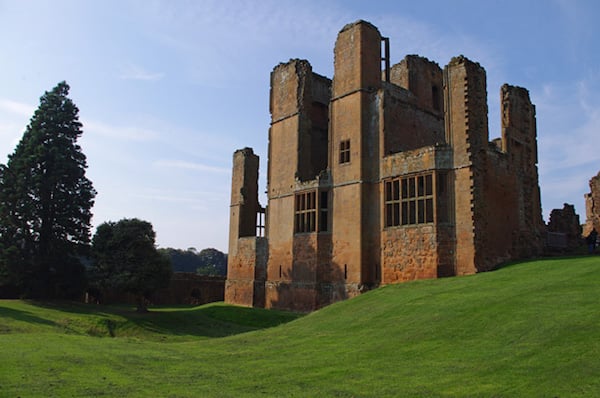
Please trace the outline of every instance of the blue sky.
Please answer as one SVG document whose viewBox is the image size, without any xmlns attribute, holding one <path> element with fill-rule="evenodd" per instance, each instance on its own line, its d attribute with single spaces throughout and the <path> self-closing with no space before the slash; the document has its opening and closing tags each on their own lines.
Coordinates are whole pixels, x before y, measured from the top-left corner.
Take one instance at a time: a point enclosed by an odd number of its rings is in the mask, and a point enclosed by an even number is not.
<svg viewBox="0 0 600 398">
<path fill-rule="evenodd" d="M 160 247 L 227 249 L 229 204 L 232 152 L 249 145 L 261 156 L 261 191 L 265 192 L 266 157 L 269 121 L 269 74 L 275 65 L 293 58 L 308 59 L 317 73 L 333 77 L 333 46 L 338 32 L 345 24 L 362 18 L 372 23 L 390 40 L 392 63 L 398 62 L 407 54 L 419 54 L 445 66 L 452 56 L 462 54 L 482 65 L 487 70 L 490 139 L 499 137 L 499 87 L 504 83 L 526 87 L 537 109 L 539 166 L 543 213 L 546 221 L 550 211 L 566 202 L 574 204 L 582 222 L 586 219 L 583 195 L 589 191 L 588 180 L 600 170 L 600 2 L 571 0 L 553 1 L 415 1 L 282 0 L 228 1 L 74 0 L 36 1 L 0 0 L 0 164 L 12 153 L 43 93 L 65 79 L 71 87 L 70 96 L 78 106 L 85 131 L 80 142 L 90 164 L 87 173 L 98 192 L 94 209 L 94 226 L 109 220 L 136 217 L 153 222 Z"/>
</svg>

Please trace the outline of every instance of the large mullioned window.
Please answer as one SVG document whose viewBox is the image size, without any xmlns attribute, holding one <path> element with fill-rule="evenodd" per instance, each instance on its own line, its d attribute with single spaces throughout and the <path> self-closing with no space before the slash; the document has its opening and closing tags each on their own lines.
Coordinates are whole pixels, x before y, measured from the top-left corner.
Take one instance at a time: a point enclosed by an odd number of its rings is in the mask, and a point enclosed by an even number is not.
<svg viewBox="0 0 600 398">
<path fill-rule="evenodd" d="M 433 178 L 432 174 L 407 177 L 399 177 L 385 181 L 385 226 L 388 227 L 404 225 L 413 225 L 433 222 L 433 215 L 434 211 L 433 200 Z"/>
<path fill-rule="evenodd" d="M 295 218 L 294 229 L 295 233 L 327 232 L 328 228 L 328 202 L 328 191 L 315 191 L 300 192 L 295 195 Z"/>
</svg>

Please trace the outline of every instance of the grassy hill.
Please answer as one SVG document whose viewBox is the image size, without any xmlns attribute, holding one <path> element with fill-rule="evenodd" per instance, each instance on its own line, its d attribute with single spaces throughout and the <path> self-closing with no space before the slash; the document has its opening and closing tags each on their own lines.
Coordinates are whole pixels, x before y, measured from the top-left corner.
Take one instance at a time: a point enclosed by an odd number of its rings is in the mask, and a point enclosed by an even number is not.
<svg viewBox="0 0 600 398">
<path fill-rule="evenodd" d="M 0 396 L 15 397 L 81 396 L 238 397 L 248 396 L 347 397 L 519 397 L 553 397 L 600 396 L 600 256 L 535 261 L 516 264 L 494 272 L 465 277 L 421 281 L 385 287 L 305 316 L 216 304 L 191 308 L 160 308 L 145 316 L 136 315 L 130 308 L 60 303 L 45 304 L 17 301 L 0 301 Z"/>
</svg>

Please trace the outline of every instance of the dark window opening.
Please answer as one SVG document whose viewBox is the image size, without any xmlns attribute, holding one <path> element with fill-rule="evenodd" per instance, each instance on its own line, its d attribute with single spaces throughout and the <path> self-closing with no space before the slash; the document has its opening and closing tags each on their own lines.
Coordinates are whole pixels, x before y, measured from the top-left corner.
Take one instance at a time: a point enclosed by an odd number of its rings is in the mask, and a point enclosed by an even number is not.
<svg viewBox="0 0 600 398">
<path fill-rule="evenodd" d="M 437 195 L 437 218 L 439 222 L 446 222 L 450 220 L 449 211 L 449 200 L 448 196 L 449 194 L 448 183 L 447 178 L 448 174 L 444 172 L 441 172 L 436 175 Z"/>
<path fill-rule="evenodd" d="M 328 191 L 321 191 L 320 194 L 320 201 L 319 206 L 320 210 L 319 217 L 319 231 L 324 232 L 328 231 L 328 218 L 329 208 L 328 204 L 329 200 L 328 195 L 329 195 Z"/>
<path fill-rule="evenodd" d="M 339 161 L 340 164 L 347 163 L 351 162 L 350 161 L 350 140 L 345 140 L 340 142 Z"/>
<path fill-rule="evenodd" d="M 439 90 L 437 86 L 433 84 L 432 89 L 432 106 L 434 110 L 439 111 L 440 111 L 440 103 Z"/>
</svg>

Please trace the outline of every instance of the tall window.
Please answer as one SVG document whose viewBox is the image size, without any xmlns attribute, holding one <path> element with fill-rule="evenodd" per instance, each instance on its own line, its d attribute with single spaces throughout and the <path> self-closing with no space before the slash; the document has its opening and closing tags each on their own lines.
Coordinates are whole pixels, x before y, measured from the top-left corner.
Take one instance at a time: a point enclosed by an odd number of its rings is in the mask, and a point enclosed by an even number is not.
<svg viewBox="0 0 600 398">
<path fill-rule="evenodd" d="M 324 232 L 328 231 L 328 215 L 329 211 L 328 206 L 329 200 L 328 195 L 329 195 L 328 191 L 320 191 L 320 199 L 319 206 L 320 210 L 319 217 L 319 231 Z"/>
<path fill-rule="evenodd" d="M 265 235 L 265 208 L 261 207 L 260 207 L 258 213 L 257 211 L 256 228 L 256 236 L 259 237 L 264 237 Z"/>
<path fill-rule="evenodd" d="M 434 85 L 432 85 L 432 105 L 434 110 L 439 111 L 441 110 L 440 103 L 440 99 L 438 86 Z"/>
<path fill-rule="evenodd" d="M 294 229 L 295 233 L 327 232 L 328 228 L 329 200 L 328 191 L 309 191 L 295 194 L 295 220 Z"/>
<path fill-rule="evenodd" d="M 295 199 L 295 233 L 303 233 L 314 232 L 316 229 L 316 191 L 310 191 L 296 194 Z"/>
<path fill-rule="evenodd" d="M 433 181 L 432 174 L 417 176 L 391 179 L 385 182 L 385 226 L 388 227 L 402 225 L 413 225 L 433 222 Z"/>
<path fill-rule="evenodd" d="M 350 161 L 350 140 L 345 140 L 340 142 L 339 161 L 340 164 L 347 163 L 351 162 Z"/>
</svg>

